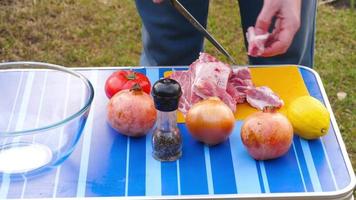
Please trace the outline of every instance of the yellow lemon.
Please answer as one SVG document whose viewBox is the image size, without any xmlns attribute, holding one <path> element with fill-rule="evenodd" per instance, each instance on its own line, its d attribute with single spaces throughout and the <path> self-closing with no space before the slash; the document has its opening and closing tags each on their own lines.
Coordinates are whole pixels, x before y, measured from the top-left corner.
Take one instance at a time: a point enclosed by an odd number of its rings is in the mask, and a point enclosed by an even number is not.
<svg viewBox="0 0 356 200">
<path fill-rule="evenodd" d="M 292 101 L 288 107 L 287 114 L 289 119 L 293 126 L 294 132 L 304 139 L 315 139 L 326 134 L 327 134 L 330 124 L 330 115 L 328 111 L 324 105 L 320 101 L 313 97 L 309 96 L 302 96 Z"/>
</svg>

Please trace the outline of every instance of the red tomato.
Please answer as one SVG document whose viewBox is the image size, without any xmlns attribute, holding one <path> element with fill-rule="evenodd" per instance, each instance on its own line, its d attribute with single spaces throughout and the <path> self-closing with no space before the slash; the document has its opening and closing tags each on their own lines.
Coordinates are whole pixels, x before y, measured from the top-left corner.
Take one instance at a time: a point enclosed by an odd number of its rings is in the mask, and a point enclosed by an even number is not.
<svg viewBox="0 0 356 200">
<path fill-rule="evenodd" d="M 105 91 L 108 98 L 110 98 L 118 92 L 125 89 L 131 89 L 133 85 L 137 83 L 141 86 L 142 90 L 148 94 L 150 94 L 151 85 L 149 79 L 144 74 L 137 72 L 129 70 L 119 70 L 110 75 L 105 84 Z"/>
</svg>

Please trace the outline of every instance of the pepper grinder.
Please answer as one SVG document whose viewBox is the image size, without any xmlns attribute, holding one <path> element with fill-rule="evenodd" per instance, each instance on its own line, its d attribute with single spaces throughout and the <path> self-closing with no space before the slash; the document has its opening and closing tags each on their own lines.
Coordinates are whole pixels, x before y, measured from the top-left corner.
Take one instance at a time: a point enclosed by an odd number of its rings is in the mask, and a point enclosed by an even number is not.
<svg viewBox="0 0 356 200">
<path fill-rule="evenodd" d="M 152 138 L 152 148 L 153 150 L 152 154 L 155 159 L 161 161 L 174 161 L 180 158 L 182 154 L 182 138 L 179 130 L 177 126 L 177 111 L 179 100 L 182 94 L 181 88 L 178 82 L 172 79 L 166 78 L 158 80 L 153 86 L 152 89 L 152 94 L 154 101 L 155 107 L 157 110 L 157 116 L 156 127 L 154 130 Z"/>
</svg>

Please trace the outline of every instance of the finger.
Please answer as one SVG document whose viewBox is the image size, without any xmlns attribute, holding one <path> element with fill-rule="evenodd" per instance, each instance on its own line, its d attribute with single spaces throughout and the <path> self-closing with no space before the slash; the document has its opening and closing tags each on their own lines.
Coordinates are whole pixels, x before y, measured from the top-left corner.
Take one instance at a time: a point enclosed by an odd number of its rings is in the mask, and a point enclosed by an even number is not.
<svg viewBox="0 0 356 200">
<path fill-rule="evenodd" d="M 264 51 L 261 55 L 263 57 L 269 57 L 278 55 L 283 54 L 287 51 L 292 42 L 294 35 L 293 33 L 287 30 L 283 30 L 278 33 L 278 37 L 273 39 L 275 39 L 275 41 L 272 41 L 270 45 L 266 47 Z"/>
<path fill-rule="evenodd" d="M 273 1 L 269 1 L 265 0 L 261 11 L 258 16 L 256 22 L 255 26 L 257 35 L 258 34 L 263 34 L 267 32 L 271 24 L 273 16 L 277 13 L 278 9 L 278 6 L 274 5 L 273 6 Z"/>
<path fill-rule="evenodd" d="M 278 18 L 277 20 L 276 18 L 275 26 L 272 32 L 267 40 L 265 44 L 265 47 L 267 47 L 271 46 L 274 41 L 278 40 L 279 34 L 281 32 L 281 28 L 280 23 L 281 20 Z"/>
</svg>

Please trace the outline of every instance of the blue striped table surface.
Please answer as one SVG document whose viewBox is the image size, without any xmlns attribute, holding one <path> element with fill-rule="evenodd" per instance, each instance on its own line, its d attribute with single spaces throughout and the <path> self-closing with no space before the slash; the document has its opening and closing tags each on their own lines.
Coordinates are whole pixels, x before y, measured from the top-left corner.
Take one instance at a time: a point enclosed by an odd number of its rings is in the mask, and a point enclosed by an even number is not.
<svg viewBox="0 0 356 200">
<path fill-rule="evenodd" d="M 243 121 L 237 121 L 233 133 L 227 141 L 217 146 L 208 147 L 196 141 L 190 136 L 184 123 L 177 124 L 183 136 L 183 155 L 181 159 L 175 162 L 157 162 L 151 155 L 151 132 L 146 136 L 138 138 L 130 138 L 116 133 L 106 122 L 106 105 L 108 101 L 104 91 L 104 84 L 109 75 L 120 68 L 79 68 L 75 69 L 88 78 L 94 86 L 95 96 L 82 136 L 71 156 L 59 166 L 37 177 L 29 179 L 24 177 L 20 180 L 10 180 L 6 185 L 3 178 L 0 179 L 0 199 L 62 198 L 67 197 L 75 198 L 96 197 L 122 197 L 155 198 L 160 199 L 180 197 L 185 198 L 210 198 L 293 197 L 322 196 L 335 197 L 349 194 L 355 185 L 355 176 L 333 114 L 331 126 L 328 134 L 320 139 L 307 141 L 295 136 L 291 147 L 287 154 L 280 158 L 268 161 L 256 161 L 249 156 L 240 139 L 240 129 Z M 315 71 L 302 67 L 298 68 L 310 95 L 319 99 L 330 109 L 330 105 L 319 77 Z M 159 79 L 165 72 L 176 68 L 159 67 L 133 68 L 147 75 L 152 83 Z M 56 80 L 46 79 L 40 73 L 35 73 L 29 87 L 36 88 Z M 25 74 L 23 82 L 16 87 L 25 87 L 28 78 Z"/>
</svg>

